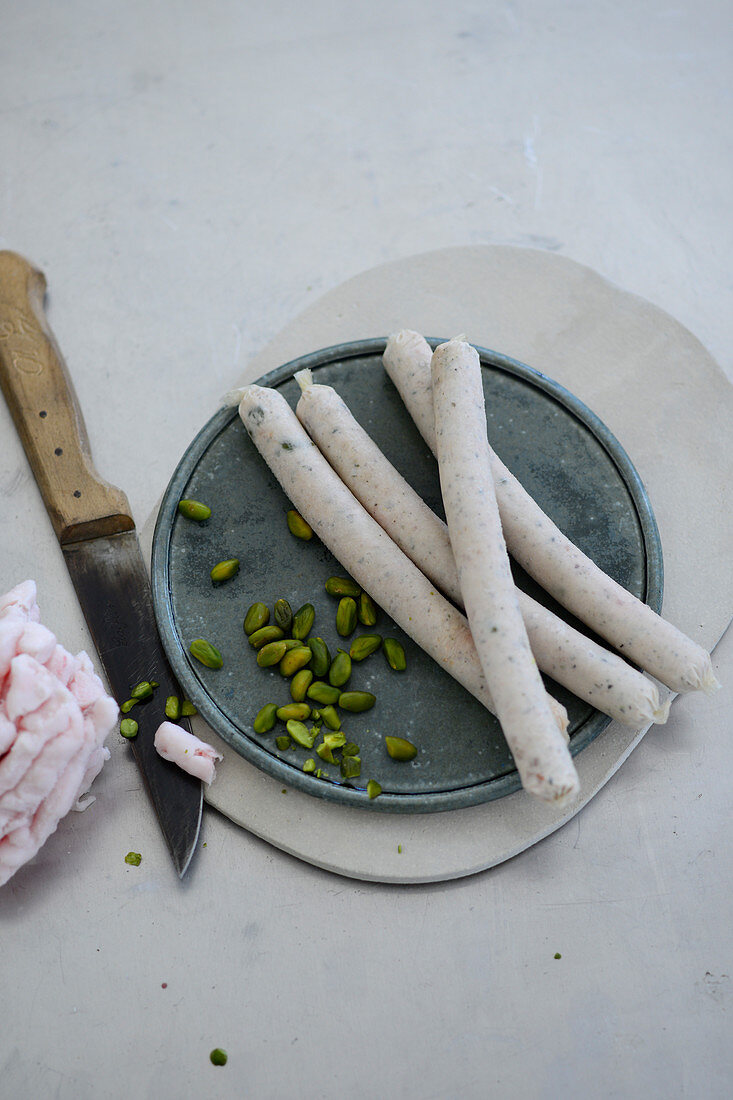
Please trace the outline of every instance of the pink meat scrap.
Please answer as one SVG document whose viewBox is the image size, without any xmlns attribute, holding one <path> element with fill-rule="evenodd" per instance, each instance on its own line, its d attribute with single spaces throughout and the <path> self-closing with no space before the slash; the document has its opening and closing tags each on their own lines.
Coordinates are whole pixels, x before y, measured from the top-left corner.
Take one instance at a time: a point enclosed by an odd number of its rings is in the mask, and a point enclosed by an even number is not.
<svg viewBox="0 0 733 1100">
<path fill-rule="evenodd" d="M 54 634 L 41 624 L 35 582 L 29 579 L 0 597 L 0 886 L 7 882 L 17 869 L 33 857 L 72 808 L 84 809 L 94 798 L 83 800 L 110 753 L 103 744 L 118 718 L 118 705 L 106 692 L 86 652 L 74 657 L 59 644 Z"/>
<path fill-rule="evenodd" d="M 210 785 L 215 775 L 215 762 L 224 758 L 210 745 L 172 722 L 163 722 L 157 729 L 154 740 L 155 748 L 160 756 L 179 766 L 185 771 Z"/>
</svg>

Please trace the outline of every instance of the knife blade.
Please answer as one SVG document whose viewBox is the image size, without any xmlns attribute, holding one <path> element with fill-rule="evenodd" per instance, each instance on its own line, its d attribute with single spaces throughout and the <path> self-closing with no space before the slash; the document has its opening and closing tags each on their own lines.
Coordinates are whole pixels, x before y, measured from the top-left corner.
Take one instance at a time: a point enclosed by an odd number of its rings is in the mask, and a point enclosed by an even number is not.
<svg viewBox="0 0 733 1100">
<path fill-rule="evenodd" d="M 129 743 L 146 785 L 179 876 L 184 876 L 194 853 L 200 829 L 203 801 L 203 783 L 161 758 L 152 744 L 156 728 L 165 718 L 165 701 L 169 695 L 181 695 L 161 644 L 155 622 L 150 584 L 127 498 L 122 491 L 104 481 L 94 469 L 84 422 L 68 372 L 44 313 L 46 282 L 44 275 L 16 252 L 0 251 L 0 384 L 36 479 L 84 615 L 113 694 L 119 704 L 129 698 L 132 688 L 143 680 L 159 683 L 151 699 L 134 707 L 139 735 Z M 190 729 L 186 718 L 178 722 Z"/>
</svg>

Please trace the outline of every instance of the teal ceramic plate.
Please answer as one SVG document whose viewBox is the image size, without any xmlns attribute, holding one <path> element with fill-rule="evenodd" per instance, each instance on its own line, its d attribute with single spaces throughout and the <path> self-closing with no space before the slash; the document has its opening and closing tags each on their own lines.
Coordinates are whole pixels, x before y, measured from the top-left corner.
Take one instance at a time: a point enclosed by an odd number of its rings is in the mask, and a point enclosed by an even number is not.
<svg viewBox="0 0 733 1100">
<path fill-rule="evenodd" d="M 497 720 L 417 647 L 382 611 L 374 632 L 401 640 L 408 658 L 405 673 L 390 671 L 381 651 L 355 666 L 349 686 L 374 692 L 378 702 L 370 712 L 344 716 L 344 731 L 360 747 L 361 775 L 344 781 L 337 766 L 324 764 L 312 750 L 278 750 L 274 741 L 283 726 L 266 735 L 255 735 L 251 722 L 265 702 L 290 703 L 289 683 L 276 671 L 260 669 L 241 627 L 250 603 L 286 598 L 295 610 L 308 601 L 317 608 L 313 633 L 325 639 L 333 655 L 339 646 L 349 648 L 334 628 L 337 602 L 325 593 L 324 580 L 345 571 L 319 541 L 301 542 L 288 532 L 285 516 L 290 504 L 249 439 L 235 409 L 222 409 L 206 424 L 182 458 L 164 496 L 154 534 L 152 565 L 155 611 L 164 646 L 182 688 L 214 731 L 242 756 L 283 783 L 322 798 L 384 812 L 433 812 L 470 806 L 513 793 L 521 785 Z M 481 348 L 489 437 L 495 450 L 555 522 L 610 575 L 658 611 L 662 600 L 662 552 L 651 505 L 632 463 L 612 434 L 578 399 L 531 367 Z M 436 463 L 413 425 L 381 363 L 384 338 L 330 347 L 279 367 L 258 382 L 279 389 L 294 408 L 299 395 L 294 371 L 310 366 L 317 382 L 333 385 L 386 455 L 436 512 L 443 516 Z M 568 708 L 572 751 L 576 755 L 606 728 L 610 720 L 548 679 L 547 688 Z M 188 647 L 199 636 L 210 640 L 225 656 L 222 670 L 208 670 L 189 656 Z M 401 735 L 419 747 L 418 756 L 410 763 L 392 762 L 384 746 L 384 735 Z M 209 503 L 213 517 L 203 526 L 178 515 L 177 502 L 186 497 Z M 214 587 L 208 574 L 216 562 L 236 556 L 242 564 L 237 577 Z M 569 617 L 517 568 L 516 582 L 559 614 Z M 377 779 L 384 793 L 370 801 L 364 790 L 369 779 Z M 302 771 L 309 756 L 323 769 L 320 779 Z"/>
</svg>

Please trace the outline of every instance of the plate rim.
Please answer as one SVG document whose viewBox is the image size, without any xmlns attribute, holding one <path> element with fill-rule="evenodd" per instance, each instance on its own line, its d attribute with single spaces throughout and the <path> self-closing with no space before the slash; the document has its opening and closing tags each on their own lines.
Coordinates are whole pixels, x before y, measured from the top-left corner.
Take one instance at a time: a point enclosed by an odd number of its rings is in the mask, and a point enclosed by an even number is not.
<svg viewBox="0 0 733 1100">
<path fill-rule="evenodd" d="M 215 733 L 251 764 L 281 782 L 320 799 L 387 813 L 430 813 L 465 808 L 504 797 L 522 789 L 517 771 L 448 791 L 413 793 L 384 792 L 378 800 L 369 800 L 364 790 L 344 784 L 320 783 L 251 740 L 223 712 L 201 684 L 179 639 L 172 608 L 170 581 L 170 546 L 177 504 L 183 490 L 206 451 L 237 416 L 237 405 L 225 405 L 214 413 L 191 441 L 177 464 L 161 500 L 154 528 L 151 555 L 151 578 L 154 612 L 161 640 L 178 682 Z M 645 601 L 659 614 L 662 606 L 664 582 L 663 554 L 656 518 L 643 481 L 623 446 L 598 415 L 566 388 L 537 369 L 493 349 L 475 345 L 482 367 L 490 367 L 523 379 L 557 401 L 592 433 L 612 460 L 632 500 L 639 523 L 644 550 L 646 581 Z M 338 343 L 292 359 L 272 369 L 250 384 L 275 388 L 291 380 L 296 371 L 360 357 L 382 355 L 388 342 L 386 336 Z M 612 718 L 596 710 L 570 745 L 575 757 L 608 727 Z M 428 336 L 427 341 L 433 348 L 445 340 Z"/>
</svg>

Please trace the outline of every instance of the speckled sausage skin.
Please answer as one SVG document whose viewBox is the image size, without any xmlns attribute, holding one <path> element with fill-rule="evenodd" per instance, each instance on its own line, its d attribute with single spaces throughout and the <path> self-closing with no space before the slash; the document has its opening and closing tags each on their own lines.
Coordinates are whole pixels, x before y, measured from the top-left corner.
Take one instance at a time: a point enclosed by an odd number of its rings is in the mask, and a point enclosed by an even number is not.
<svg viewBox="0 0 733 1100">
<path fill-rule="evenodd" d="M 308 433 L 354 495 L 412 561 L 458 606 L 463 606 L 457 571 L 446 524 L 435 514 L 394 467 L 355 418 L 339 394 L 332 387 L 313 383 L 310 370 L 304 370 L 294 375 L 303 390 L 295 411 Z M 519 604 L 533 654 L 540 669 L 586 702 L 628 726 L 639 728 L 653 721 L 665 722 L 670 704 L 661 705 L 656 685 L 617 656 L 586 637 L 526 594 L 517 589 Z"/>
<path fill-rule="evenodd" d="M 238 411 L 248 434 L 292 503 L 348 572 L 431 657 L 493 713 L 495 709 L 465 617 L 445 599 L 367 513 L 323 457 L 281 394 L 272 389 L 251 385 L 243 391 Z M 568 721 L 564 708 L 552 699 L 552 710 L 560 739 Z"/>
<path fill-rule="evenodd" d="M 431 366 L 437 452 L 441 487 L 449 534 L 470 629 L 496 708 L 496 712 L 525 788 L 547 800 L 567 802 L 579 792 L 579 781 L 568 747 L 558 732 L 547 704 L 547 697 L 522 619 L 501 526 L 490 469 L 480 362 L 477 353 L 466 341 L 457 338 L 439 346 L 432 356 Z"/>
<path fill-rule="evenodd" d="M 569 540 L 547 516 L 489 447 L 489 460 L 506 544 L 513 557 L 544 589 L 617 650 L 675 692 L 701 690 L 710 693 L 719 687 L 707 652 L 611 578 Z M 390 337 L 383 359 L 386 369 L 429 448 L 437 451 L 430 369 L 431 348 L 420 334 L 406 330 Z"/>
</svg>

